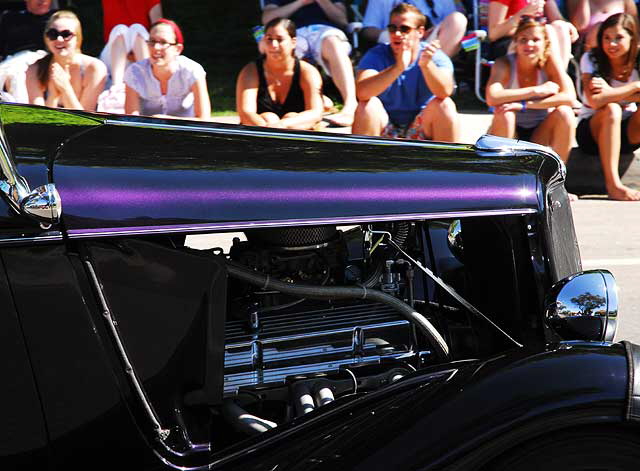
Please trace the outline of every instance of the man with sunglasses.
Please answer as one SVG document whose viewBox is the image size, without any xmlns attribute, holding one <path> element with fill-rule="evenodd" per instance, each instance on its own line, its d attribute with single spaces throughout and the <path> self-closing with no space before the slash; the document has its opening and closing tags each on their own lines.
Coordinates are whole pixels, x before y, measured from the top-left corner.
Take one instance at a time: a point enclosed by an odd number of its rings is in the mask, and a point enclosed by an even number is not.
<svg viewBox="0 0 640 471">
<path fill-rule="evenodd" d="M 459 2 L 455 0 L 408 0 L 404 3 L 415 5 L 427 18 L 429 24 L 426 26 L 427 40 L 435 38 L 439 39 L 442 45 L 442 49 L 449 57 L 453 57 L 459 50 L 461 41 L 467 28 L 467 19 Z M 362 37 L 370 44 L 389 42 L 389 34 L 385 27 L 391 11 L 402 0 L 377 0 L 368 2 L 363 21 Z"/>
<path fill-rule="evenodd" d="M 51 10 L 51 0 L 25 0 L 25 8 L 19 11 L 11 10 L 4 12 L 0 18 L 0 62 L 0 92 L 6 90 L 10 94 L 12 101 L 24 103 L 28 103 L 25 74 L 29 65 L 45 55 L 45 49 L 43 35 L 45 25 L 55 10 Z"/>
<path fill-rule="evenodd" d="M 358 134 L 414 139 L 429 139 L 454 142 L 459 141 L 459 129 L 458 116 L 455 104 L 450 97 L 454 89 L 453 66 L 448 56 L 441 51 L 438 39 L 428 43 L 421 42 L 426 20 L 423 14 L 413 5 L 401 3 L 392 10 L 388 27 L 391 43 L 377 45 L 368 51 L 359 63 L 356 80 L 357 94 L 359 101 L 352 132 Z"/>
</svg>

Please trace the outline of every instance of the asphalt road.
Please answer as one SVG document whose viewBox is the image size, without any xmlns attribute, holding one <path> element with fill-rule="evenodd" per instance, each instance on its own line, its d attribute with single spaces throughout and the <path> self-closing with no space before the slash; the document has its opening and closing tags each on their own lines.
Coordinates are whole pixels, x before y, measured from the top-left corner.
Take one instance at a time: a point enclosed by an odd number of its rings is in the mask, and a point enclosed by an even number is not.
<svg viewBox="0 0 640 471">
<path fill-rule="evenodd" d="M 604 268 L 610 270 L 616 278 L 619 288 L 619 299 L 620 305 L 618 329 L 615 340 L 629 340 L 640 344 L 640 203 L 618 202 L 594 198 L 592 199 L 582 199 L 572 204 L 573 215 L 584 269 Z"/>
</svg>

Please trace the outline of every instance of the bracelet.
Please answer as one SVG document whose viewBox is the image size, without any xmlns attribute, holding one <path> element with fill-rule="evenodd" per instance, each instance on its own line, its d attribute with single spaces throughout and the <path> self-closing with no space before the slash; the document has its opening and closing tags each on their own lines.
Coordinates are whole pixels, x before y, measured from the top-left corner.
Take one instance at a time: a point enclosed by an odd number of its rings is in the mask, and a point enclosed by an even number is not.
<svg viewBox="0 0 640 471">
<path fill-rule="evenodd" d="M 521 101 L 522 109 L 521 108 L 520 112 L 525 112 L 527 108 L 526 103 L 526 101 L 524 100 Z"/>
</svg>

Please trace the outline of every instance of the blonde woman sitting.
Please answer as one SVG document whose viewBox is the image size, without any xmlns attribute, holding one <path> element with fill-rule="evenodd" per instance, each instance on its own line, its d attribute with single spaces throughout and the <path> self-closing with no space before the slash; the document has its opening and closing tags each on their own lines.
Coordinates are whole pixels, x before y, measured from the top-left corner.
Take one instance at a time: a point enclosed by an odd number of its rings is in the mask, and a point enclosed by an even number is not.
<svg viewBox="0 0 640 471">
<path fill-rule="evenodd" d="M 499 58 L 493 66 L 486 91 L 487 103 L 495 108 L 493 121 L 489 132 L 494 135 L 531 141 L 552 147 L 564 161 L 568 159 L 575 133 L 576 125 L 572 104 L 575 99 L 574 88 L 567 74 L 557 68 L 555 61 L 549 60 L 549 40 L 545 26 L 534 17 L 525 16 L 520 21 L 514 35 L 515 53 Z"/>
<path fill-rule="evenodd" d="M 95 111 L 98 96 L 104 87 L 107 74 L 106 66 L 99 59 L 82 54 L 81 50 L 82 38 L 82 29 L 78 17 L 71 11 L 62 10 L 53 14 L 47 23 L 44 32 L 44 40 L 48 53 L 44 57 L 27 68 L 27 87 L 30 103 L 45 106 Z"/>
</svg>

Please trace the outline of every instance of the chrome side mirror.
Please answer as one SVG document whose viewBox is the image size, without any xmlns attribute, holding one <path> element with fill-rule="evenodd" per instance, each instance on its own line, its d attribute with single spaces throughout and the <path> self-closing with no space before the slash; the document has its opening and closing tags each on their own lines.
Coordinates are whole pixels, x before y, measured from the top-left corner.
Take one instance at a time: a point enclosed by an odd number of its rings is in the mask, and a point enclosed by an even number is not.
<svg viewBox="0 0 640 471">
<path fill-rule="evenodd" d="M 49 224 L 55 224 L 59 222 L 62 211 L 62 205 L 59 194 L 56 189 L 54 184 L 47 184 L 37 188 L 27 195 L 20 203 L 22 211 L 40 223 Z"/>
<path fill-rule="evenodd" d="M 464 249 L 463 245 L 462 234 L 461 221 L 457 219 L 451 222 L 448 229 L 447 235 L 447 239 L 448 245 L 450 250 L 453 254 L 459 261 L 463 260 Z"/>
<path fill-rule="evenodd" d="M 26 181 L 18 172 L 11 158 L 9 147 L 6 141 L 3 130 L 0 125 L 0 168 L 4 179 L 0 179 L 0 192 L 5 195 L 9 203 L 17 212 L 25 215 L 40 223 L 43 228 L 47 228 L 60 221 L 62 210 L 61 200 L 54 184 L 50 183 L 39 187 L 32 191 Z"/>
<path fill-rule="evenodd" d="M 606 270 L 591 270 L 576 274 L 558 282 L 551 289 L 547 298 L 545 317 L 548 325 L 564 340 L 612 341 L 617 328 L 618 300 L 617 284 L 612 274 Z"/>
</svg>

